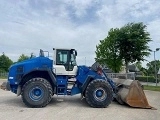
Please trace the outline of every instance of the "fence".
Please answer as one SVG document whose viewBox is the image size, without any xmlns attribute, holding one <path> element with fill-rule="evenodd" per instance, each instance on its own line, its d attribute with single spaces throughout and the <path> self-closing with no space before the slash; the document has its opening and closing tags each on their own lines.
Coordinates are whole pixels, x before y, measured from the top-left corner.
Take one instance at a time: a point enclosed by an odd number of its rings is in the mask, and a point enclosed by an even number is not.
<svg viewBox="0 0 160 120">
<path fill-rule="evenodd" d="M 0 77 L 7 77 L 8 75 L 8 73 L 6 72 L 0 72 Z"/>
<path fill-rule="evenodd" d="M 107 76 L 112 79 L 113 78 L 122 78 L 135 80 L 135 73 L 107 73 Z"/>
<path fill-rule="evenodd" d="M 113 78 L 125 78 L 135 80 L 135 74 L 133 73 L 122 73 L 124 74 L 120 73 L 107 73 L 107 76 L 112 79 Z M 0 77 L 7 77 L 8 75 L 8 73 L 6 72 L 2 72 L 1 74 L 0 72 Z"/>
</svg>

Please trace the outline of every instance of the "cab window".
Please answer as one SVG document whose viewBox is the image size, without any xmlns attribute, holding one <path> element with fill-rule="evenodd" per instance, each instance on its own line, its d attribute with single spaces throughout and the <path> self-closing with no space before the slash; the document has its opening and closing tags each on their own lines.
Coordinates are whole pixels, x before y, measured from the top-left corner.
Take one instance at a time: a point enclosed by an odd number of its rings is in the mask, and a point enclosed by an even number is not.
<svg viewBox="0 0 160 120">
<path fill-rule="evenodd" d="M 68 58 L 69 60 L 68 56 L 70 56 L 68 54 L 69 52 L 65 50 L 57 50 L 57 58 L 56 63 L 57 65 L 61 65 L 68 64 Z"/>
</svg>

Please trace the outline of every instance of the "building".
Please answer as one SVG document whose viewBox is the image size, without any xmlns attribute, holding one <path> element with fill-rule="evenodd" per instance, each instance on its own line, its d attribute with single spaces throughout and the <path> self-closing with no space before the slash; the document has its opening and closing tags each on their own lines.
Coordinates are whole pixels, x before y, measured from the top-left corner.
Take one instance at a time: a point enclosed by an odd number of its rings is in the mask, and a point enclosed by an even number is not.
<svg viewBox="0 0 160 120">
<path fill-rule="evenodd" d="M 137 65 L 129 65 L 128 68 L 128 73 L 135 73 L 136 76 L 142 76 L 143 73 L 135 66 Z M 113 73 L 113 71 L 106 66 L 103 66 L 105 72 L 108 73 Z M 122 68 L 120 72 L 118 73 L 125 74 L 126 72 L 126 67 L 124 66 L 122 66 Z"/>
</svg>

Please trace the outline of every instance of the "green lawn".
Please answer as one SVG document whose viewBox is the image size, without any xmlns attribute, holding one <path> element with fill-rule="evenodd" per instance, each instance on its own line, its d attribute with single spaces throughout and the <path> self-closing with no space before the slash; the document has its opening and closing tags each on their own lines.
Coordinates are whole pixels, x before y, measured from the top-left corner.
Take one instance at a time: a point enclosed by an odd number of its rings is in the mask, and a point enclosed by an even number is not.
<svg viewBox="0 0 160 120">
<path fill-rule="evenodd" d="M 156 91 L 160 91 L 160 86 L 150 86 L 144 85 L 144 90 L 149 90 Z"/>
<path fill-rule="evenodd" d="M 0 76 L 0 79 L 7 79 L 7 77 L 4 77 Z"/>
</svg>

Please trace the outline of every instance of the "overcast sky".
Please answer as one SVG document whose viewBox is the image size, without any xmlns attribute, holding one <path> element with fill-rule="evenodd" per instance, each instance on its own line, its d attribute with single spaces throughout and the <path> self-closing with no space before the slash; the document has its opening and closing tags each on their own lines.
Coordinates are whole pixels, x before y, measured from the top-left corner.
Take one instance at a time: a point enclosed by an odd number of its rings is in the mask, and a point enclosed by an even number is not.
<svg viewBox="0 0 160 120">
<path fill-rule="evenodd" d="M 154 50 L 159 47 L 160 48 L 160 0 L 1 0 L 0 3 L 0 54 L 5 53 L 8 57 L 14 61 L 17 61 L 18 58 L 22 53 L 29 56 L 32 52 L 38 55 L 40 49 L 46 50 L 50 52 L 50 56 L 54 56 L 53 55 L 52 47 L 69 48 L 73 48 L 77 49 L 78 53 L 77 61 L 79 65 L 85 64 L 90 65 L 94 63 L 96 45 L 99 43 L 99 40 L 104 39 L 107 35 L 110 28 L 121 27 L 129 22 L 143 22 L 148 26 L 147 30 L 150 34 L 153 41 L 149 45 L 152 50 Z M 150 61 L 154 60 L 153 52 L 147 59 Z M 160 59 L 160 51 L 156 53 L 156 59 Z"/>
</svg>

